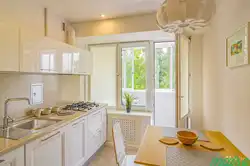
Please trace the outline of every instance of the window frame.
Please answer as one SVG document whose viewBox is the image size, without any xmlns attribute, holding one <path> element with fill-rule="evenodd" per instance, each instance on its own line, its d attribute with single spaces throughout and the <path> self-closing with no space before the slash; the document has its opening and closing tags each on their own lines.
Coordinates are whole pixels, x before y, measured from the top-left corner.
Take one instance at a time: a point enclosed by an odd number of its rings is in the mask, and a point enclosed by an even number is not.
<svg viewBox="0 0 250 166">
<path fill-rule="evenodd" d="M 152 87 L 149 85 L 152 85 L 148 82 L 150 82 L 152 78 L 150 76 L 148 71 L 149 71 L 151 67 L 149 66 L 152 66 L 148 64 L 150 63 L 149 57 L 151 49 L 150 48 L 150 42 L 148 41 L 144 41 L 146 42 L 135 42 L 123 43 L 119 43 L 117 49 L 117 91 L 117 98 L 116 105 L 117 109 L 124 109 L 124 105 L 122 105 L 122 87 L 123 89 L 122 83 L 123 79 L 122 81 L 123 72 L 122 69 L 123 65 L 122 58 L 122 50 L 123 48 L 140 47 L 145 47 L 145 55 L 146 73 L 146 81 L 145 96 L 146 94 L 145 101 L 145 105 L 141 106 L 137 105 L 138 106 L 132 105 L 132 109 L 134 110 L 141 111 L 147 111 L 147 107 L 148 108 L 150 103 L 153 103 L 148 101 L 152 99 L 148 96 L 148 92 L 151 92 Z M 133 82 L 132 87 L 134 87 L 134 83 Z"/>
</svg>

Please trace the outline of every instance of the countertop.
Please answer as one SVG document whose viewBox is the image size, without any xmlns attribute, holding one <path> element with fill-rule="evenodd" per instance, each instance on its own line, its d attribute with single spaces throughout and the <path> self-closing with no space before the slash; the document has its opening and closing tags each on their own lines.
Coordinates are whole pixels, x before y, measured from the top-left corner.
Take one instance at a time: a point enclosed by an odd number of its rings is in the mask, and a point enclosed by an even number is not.
<svg viewBox="0 0 250 166">
<path fill-rule="evenodd" d="M 80 118 L 81 118 L 90 114 L 107 106 L 106 104 L 101 104 L 100 107 L 97 108 L 87 112 L 76 112 L 75 114 L 71 115 L 63 116 L 59 116 L 55 114 L 54 114 L 43 116 L 40 118 L 38 119 L 48 119 L 63 120 L 55 124 L 40 130 L 28 136 L 22 138 L 18 140 L 7 139 L 5 138 L 0 138 L 0 156 L 5 154 L 26 144 L 32 141 L 42 137 L 48 134 L 65 126 Z"/>
</svg>

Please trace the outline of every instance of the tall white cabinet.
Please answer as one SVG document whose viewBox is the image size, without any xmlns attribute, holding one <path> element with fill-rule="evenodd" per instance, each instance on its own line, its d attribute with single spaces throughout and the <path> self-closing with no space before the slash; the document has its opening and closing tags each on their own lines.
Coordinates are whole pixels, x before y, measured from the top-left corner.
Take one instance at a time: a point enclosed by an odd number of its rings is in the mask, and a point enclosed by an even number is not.
<svg viewBox="0 0 250 166">
<path fill-rule="evenodd" d="M 5 24 L 4 22 L 0 22 L 0 71 L 19 71 L 19 51 L 20 53 L 19 45 L 20 47 L 19 39 L 19 35 L 20 35 L 18 26 L 13 25 L 9 24 Z"/>
</svg>

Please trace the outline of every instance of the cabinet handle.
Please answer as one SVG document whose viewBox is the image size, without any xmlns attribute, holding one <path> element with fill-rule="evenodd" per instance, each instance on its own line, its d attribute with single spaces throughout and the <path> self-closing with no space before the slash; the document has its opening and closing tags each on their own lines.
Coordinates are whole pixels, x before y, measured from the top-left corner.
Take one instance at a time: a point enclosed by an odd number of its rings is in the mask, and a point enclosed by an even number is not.
<svg viewBox="0 0 250 166">
<path fill-rule="evenodd" d="M 72 127 L 74 127 L 79 124 L 82 123 L 84 123 L 85 120 L 82 120 L 82 121 L 72 124 Z"/>
<path fill-rule="evenodd" d="M 93 114 L 93 116 L 95 116 L 100 113 L 99 110 L 98 112 Z"/>
<path fill-rule="evenodd" d="M 56 133 L 40 141 L 42 142 L 46 141 L 59 134 L 60 134 L 60 131 Z"/>
<path fill-rule="evenodd" d="M 0 160 L 0 164 L 1 163 L 5 162 L 5 160 Z"/>
</svg>

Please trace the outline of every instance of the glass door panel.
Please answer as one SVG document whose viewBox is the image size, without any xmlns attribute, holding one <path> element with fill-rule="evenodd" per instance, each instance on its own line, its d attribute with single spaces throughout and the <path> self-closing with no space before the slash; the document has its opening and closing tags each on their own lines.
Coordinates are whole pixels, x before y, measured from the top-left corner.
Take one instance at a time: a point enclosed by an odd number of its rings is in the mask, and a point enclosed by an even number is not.
<svg viewBox="0 0 250 166">
<path fill-rule="evenodd" d="M 175 42 L 162 42 L 160 43 L 155 43 L 154 46 L 154 63 L 155 61 L 154 68 L 155 73 L 154 77 L 155 85 L 154 95 L 154 108 L 155 110 L 154 115 L 154 119 L 155 125 L 159 126 L 170 127 L 176 127 L 176 110 L 175 108 L 176 100 L 175 81 Z"/>
</svg>

